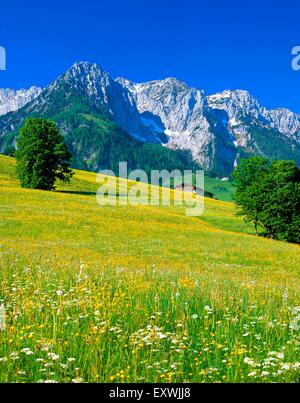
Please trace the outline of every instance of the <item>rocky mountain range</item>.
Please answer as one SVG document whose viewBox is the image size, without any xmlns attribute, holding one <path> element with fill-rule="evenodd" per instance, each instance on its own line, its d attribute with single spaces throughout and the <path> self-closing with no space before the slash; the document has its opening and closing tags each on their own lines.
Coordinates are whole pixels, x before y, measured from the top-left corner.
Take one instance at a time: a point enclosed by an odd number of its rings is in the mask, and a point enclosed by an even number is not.
<svg viewBox="0 0 300 403">
<path fill-rule="evenodd" d="M 117 158 L 130 159 L 133 167 L 151 166 L 149 159 L 164 165 L 167 157 L 168 163 L 164 166 L 157 166 L 156 169 L 164 169 L 172 161 L 172 166 L 176 167 L 176 162 L 180 161 L 180 167 L 191 162 L 220 177 L 229 176 L 240 157 L 255 154 L 261 155 L 274 159 L 294 159 L 300 166 L 300 116 L 286 109 L 278 109 L 268 110 L 246 91 L 238 90 L 227 90 L 221 93 L 206 96 L 203 91 L 190 87 L 174 78 L 138 84 L 123 78 L 114 79 L 97 65 L 85 62 L 75 64 L 65 73 L 43 90 L 35 86 L 27 91 L 0 90 L 0 149 L 3 153 L 8 146 L 15 145 L 18 130 L 26 117 L 33 116 L 40 116 L 54 119 L 60 127 L 73 154 L 76 166 L 96 170 L 102 167 L 109 168 Z"/>
<path fill-rule="evenodd" d="M 28 90 L 22 89 L 17 91 L 10 89 L 0 89 L 0 116 L 6 114 L 10 112 L 16 111 L 24 106 L 29 102 L 35 99 L 42 91 L 42 89 L 38 87 L 32 87 Z"/>
</svg>

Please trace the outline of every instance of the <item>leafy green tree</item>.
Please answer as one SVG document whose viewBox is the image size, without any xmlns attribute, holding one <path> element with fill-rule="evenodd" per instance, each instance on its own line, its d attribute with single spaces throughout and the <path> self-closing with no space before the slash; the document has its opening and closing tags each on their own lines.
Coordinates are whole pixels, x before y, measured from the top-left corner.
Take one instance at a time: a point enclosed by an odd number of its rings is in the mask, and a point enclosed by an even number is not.
<svg viewBox="0 0 300 403">
<path fill-rule="evenodd" d="M 235 200 L 239 208 L 239 214 L 245 216 L 248 221 L 254 223 L 256 231 L 257 233 L 260 216 L 263 210 L 265 194 L 262 190 L 263 184 L 261 181 L 268 169 L 270 164 L 268 160 L 262 157 L 253 157 L 246 159 L 242 159 L 234 172 L 234 186 L 236 187 Z"/>
<path fill-rule="evenodd" d="M 272 238 L 300 243 L 300 172 L 294 161 L 275 161 L 270 165 L 269 169 L 264 178 L 264 186 L 267 191 L 265 194 L 264 208 L 260 215 L 260 221 L 265 229 L 267 236 Z"/>
<path fill-rule="evenodd" d="M 68 183 L 73 174 L 70 168 L 71 155 L 64 143 L 64 139 L 54 122 L 45 119 L 37 118 L 29 118 L 21 129 L 17 142 L 17 149 L 16 153 L 17 165 L 17 173 L 22 187 L 46 190 L 51 190 L 55 188 L 55 182 L 58 179 Z"/>
<path fill-rule="evenodd" d="M 271 238 L 293 242 L 300 243 L 300 171 L 297 167 L 295 162 L 291 161 L 277 161 L 271 162 L 264 158 L 260 157 L 254 157 L 249 159 L 241 160 L 240 165 L 235 169 L 234 175 L 236 190 L 235 200 L 239 208 L 239 214 L 244 215 L 248 221 L 253 222 L 257 231 L 258 227 L 262 227 L 266 236 Z"/>
</svg>

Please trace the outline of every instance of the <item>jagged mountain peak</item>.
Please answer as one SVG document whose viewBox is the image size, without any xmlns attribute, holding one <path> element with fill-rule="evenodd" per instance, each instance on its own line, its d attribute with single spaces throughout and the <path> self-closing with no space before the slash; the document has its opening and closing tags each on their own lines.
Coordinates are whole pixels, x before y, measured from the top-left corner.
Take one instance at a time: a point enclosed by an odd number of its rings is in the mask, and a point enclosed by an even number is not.
<svg viewBox="0 0 300 403">
<path fill-rule="evenodd" d="M 187 84 L 183 81 L 181 81 L 174 77 L 167 77 L 167 78 L 160 80 L 153 80 L 145 83 L 145 85 L 152 86 L 157 86 L 155 85 L 162 86 L 170 86 L 179 87 L 184 89 L 188 89 L 189 88 Z M 142 85 L 144 84 L 139 84 Z"/>
<path fill-rule="evenodd" d="M 137 83 L 126 79 L 121 77 L 115 79 L 122 85 L 128 88 L 131 92 L 152 91 L 167 90 L 171 91 L 175 90 L 180 91 L 190 91 L 191 89 L 186 83 L 177 79 L 173 77 L 168 77 L 164 79 L 160 80 L 154 80 L 146 82 L 141 83 Z"/>
<path fill-rule="evenodd" d="M 35 86 L 33 86 L 28 89 L 15 90 L 11 89 L 0 89 L 0 116 L 12 112 L 16 111 L 24 106 L 39 96 L 42 91 L 42 88 Z"/>
<path fill-rule="evenodd" d="M 136 85 L 136 83 L 130 80 L 123 77 L 118 77 L 114 80 L 121 85 L 128 87 Z"/>
<path fill-rule="evenodd" d="M 300 117 L 300 114 L 295 113 L 290 110 L 286 108 L 280 107 L 276 108 L 270 109 L 271 112 L 280 114 L 284 114 L 296 116 Z"/>
<path fill-rule="evenodd" d="M 207 97 L 209 105 L 214 108 L 220 107 L 220 109 L 225 109 L 229 107 L 233 108 L 237 111 L 241 111 L 243 115 L 250 114 L 252 110 L 260 111 L 262 108 L 260 104 L 257 99 L 252 96 L 249 91 L 245 90 L 225 90 L 225 91 L 214 94 Z"/>
<path fill-rule="evenodd" d="M 105 75 L 109 74 L 105 72 L 98 64 L 85 61 L 80 61 L 82 62 L 76 62 L 62 75 L 65 76 L 76 76 L 93 74 L 96 75 Z"/>
<path fill-rule="evenodd" d="M 94 63 L 86 62 L 76 62 L 63 74 L 56 80 L 54 81 L 58 81 L 62 79 L 67 80 L 73 80 L 71 79 L 77 80 L 81 79 L 82 80 L 92 79 L 96 81 L 102 77 L 106 77 L 105 78 L 109 77 L 109 74 L 101 68 L 98 64 Z"/>
<path fill-rule="evenodd" d="M 267 109 L 261 105 L 259 101 L 246 90 L 228 90 L 208 96 L 208 103 L 211 108 L 216 109 L 221 109 L 226 111 L 229 117 L 232 126 L 240 126 L 241 131 L 245 131 L 242 127 L 244 118 L 257 121 L 263 126 L 273 128 L 290 137 L 300 140 L 300 115 L 292 112 L 286 108 Z"/>
<path fill-rule="evenodd" d="M 241 89 L 235 90 L 230 89 L 226 89 L 226 90 L 213 94 L 207 96 L 212 100 L 224 99 L 228 99 L 234 96 L 237 96 L 242 98 L 246 98 L 251 96 L 249 92 L 249 91 Z"/>
<path fill-rule="evenodd" d="M 7 94 L 8 95 L 12 93 L 23 97 L 26 93 L 33 93 L 33 92 L 42 90 L 42 88 L 37 86 L 32 86 L 28 88 L 29 89 L 24 88 L 16 90 L 10 88 L 0 89 L 0 99 L 3 99 L 3 95 Z"/>
<path fill-rule="evenodd" d="M 109 74 L 102 69 L 97 63 L 83 62 L 75 62 L 67 71 L 50 84 L 46 91 L 45 98 L 54 91 L 64 93 L 65 95 L 70 94 L 75 94 L 89 100 L 90 104 L 103 107 L 103 104 L 107 103 L 106 89 L 113 81 Z"/>
</svg>

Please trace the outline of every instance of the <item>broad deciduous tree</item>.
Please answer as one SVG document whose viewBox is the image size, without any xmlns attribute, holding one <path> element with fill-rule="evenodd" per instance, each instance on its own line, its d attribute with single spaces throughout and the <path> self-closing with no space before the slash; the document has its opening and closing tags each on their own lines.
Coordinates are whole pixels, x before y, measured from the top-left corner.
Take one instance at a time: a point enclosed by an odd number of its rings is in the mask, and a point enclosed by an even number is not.
<svg viewBox="0 0 300 403">
<path fill-rule="evenodd" d="M 264 158 L 260 157 L 252 157 L 254 158 L 244 159 L 236 169 L 234 175 L 236 190 L 236 202 L 239 208 L 239 213 L 245 216 L 247 220 L 254 223 L 256 231 L 260 225 L 264 230 L 264 234 L 271 238 L 293 242 L 300 243 L 300 171 L 294 161 L 277 161 L 271 162 Z"/>
<path fill-rule="evenodd" d="M 57 179 L 68 182 L 72 176 L 72 171 L 70 168 L 71 155 L 64 143 L 63 137 L 54 122 L 43 119 L 29 118 L 21 129 L 17 142 L 17 150 L 16 154 L 17 164 L 17 172 L 22 187 L 46 190 L 51 190 L 55 188 L 55 183 Z"/>
</svg>

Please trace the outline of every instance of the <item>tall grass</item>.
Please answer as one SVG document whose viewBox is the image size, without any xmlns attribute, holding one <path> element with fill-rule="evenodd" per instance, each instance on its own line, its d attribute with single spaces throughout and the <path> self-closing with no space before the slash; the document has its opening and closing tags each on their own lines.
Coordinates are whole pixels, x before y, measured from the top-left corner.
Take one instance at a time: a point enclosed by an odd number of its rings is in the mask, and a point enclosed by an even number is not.
<svg viewBox="0 0 300 403">
<path fill-rule="evenodd" d="M 234 205 L 207 199 L 205 215 L 199 218 L 185 217 L 183 209 L 174 207 L 125 206 L 121 207 L 98 207 L 93 193 L 97 188 L 94 174 L 77 171 L 71 186 L 59 185 L 60 192 L 44 192 L 21 189 L 14 177 L 14 160 L 0 156 L 0 382 L 253 382 L 299 382 L 299 273 L 300 263 L 299 246 L 257 238 L 250 227 L 234 215 Z"/>
</svg>

